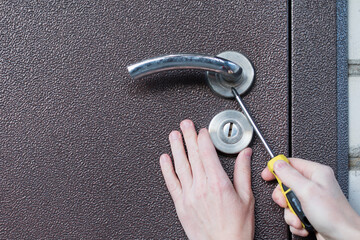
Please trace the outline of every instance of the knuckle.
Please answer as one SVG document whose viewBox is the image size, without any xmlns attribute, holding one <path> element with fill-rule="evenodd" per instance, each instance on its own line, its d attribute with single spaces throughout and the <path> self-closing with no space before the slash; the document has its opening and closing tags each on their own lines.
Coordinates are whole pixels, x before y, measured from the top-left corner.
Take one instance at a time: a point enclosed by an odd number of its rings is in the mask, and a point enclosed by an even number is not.
<svg viewBox="0 0 360 240">
<path fill-rule="evenodd" d="M 182 192 L 180 188 L 174 183 L 169 183 L 171 184 L 166 184 L 169 192 L 174 202 L 177 202 L 180 196 L 181 196 L 181 192 Z"/>
<path fill-rule="evenodd" d="M 173 183 L 167 183 L 167 187 L 170 193 L 172 193 L 176 192 L 178 187 L 177 188 L 177 184 Z"/>
<path fill-rule="evenodd" d="M 291 223 L 294 228 L 302 230 L 301 229 L 303 228 L 301 223 L 300 218 L 299 220 L 296 216 L 297 219 L 296 219 Z"/>
<path fill-rule="evenodd" d="M 224 179 L 218 178 L 217 179 L 211 182 L 209 187 L 212 192 L 217 194 L 221 194 L 228 190 L 230 187 L 230 183 Z"/>
<path fill-rule="evenodd" d="M 287 225 L 291 225 L 291 221 L 287 215 L 285 213 L 284 218 L 284 219 Z"/>
<path fill-rule="evenodd" d="M 279 187 L 278 187 L 276 188 L 275 188 L 272 194 L 272 197 L 273 201 L 283 208 L 287 206 L 285 198 L 283 195 Z"/>
<path fill-rule="evenodd" d="M 204 197 L 205 199 L 207 194 L 204 191 L 199 193 L 195 192 L 192 192 L 192 193 L 188 195 L 184 201 L 184 205 L 185 205 L 187 209 L 198 209 L 199 205 L 203 203 L 204 201 Z"/>
<path fill-rule="evenodd" d="M 183 205 L 185 209 L 191 209 L 193 205 L 194 201 L 193 197 L 187 197 L 183 199 Z"/>
<path fill-rule="evenodd" d="M 314 194 L 315 193 L 319 191 L 320 190 L 318 185 L 316 183 L 312 182 L 311 182 L 307 184 L 302 188 L 301 196 L 300 194 L 299 198 L 300 197 L 306 200 L 311 199 Z"/>
<path fill-rule="evenodd" d="M 326 179 L 330 179 L 334 178 L 335 174 L 334 176 L 334 172 L 332 168 L 328 166 L 322 166 L 322 169 L 321 170 L 323 175 Z"/>
<path fill-rule="evenodd" d="M 272 194 L 272 198 L 274 202 L 278 202 L 279 198 L 277 190 L 275 189 Z"/>
<path fill-rule="evenodd" d="M 195 195 L 195 200 L 205 199 L 207 197 L 207 193 L 206 189 L 197 189 L 196 191 L 195 189 L 194 197 Z"/>
<path fill-rule="evenodd" d="M 217 194 L 221 194 L 222 191 L 221 188 L 220 184 L 217 182 L 212 183 L 209 187 L 209 188 L 211 191 L 212 192 Z"/>
<path fill-rule="evenodd" d="M 203 180 L 205 179 L 196 179 L 194 183 L 192 191 L 193 193 L 194 198 L 200 200 L 198 199 L 202 199 L 206 198 L 207 194 L 207 188 L 206 181 Z"/>
<path fill-rule="evenodd" d="M 284 213 L 285 222 L 289 225 L 297 229 L 302 229 L 302 225 L 299 218 L 291 212 L 290 211 L 288 208 Z"/>
<path fill-rule="evenodd" d="M 185 173 L 190 171 L 191 169 L 190 165 L 188 164 L 183 164 L 183 165 L 176 167 L 176 169 L 175 170 L 177 175 L 183 175 Z"/>
<path fill-rule="evenodd" d="M 200 180 L 200 181 L 196 179 L 194 182 L 194 191 L 197 192 L 201 192 L 206 190 L 207 188 L 207 186 L 206 181 L 202 180 Z"/>
<path fill-rule="evenodd" d="M 177 204 L 179 200 L 180 199 L 182 194 L 181 195 L 181 191 L 176 191 L 178 192 L 173 192 L 175 193 L 171 195 L 174 203 Z"/>
</svg>

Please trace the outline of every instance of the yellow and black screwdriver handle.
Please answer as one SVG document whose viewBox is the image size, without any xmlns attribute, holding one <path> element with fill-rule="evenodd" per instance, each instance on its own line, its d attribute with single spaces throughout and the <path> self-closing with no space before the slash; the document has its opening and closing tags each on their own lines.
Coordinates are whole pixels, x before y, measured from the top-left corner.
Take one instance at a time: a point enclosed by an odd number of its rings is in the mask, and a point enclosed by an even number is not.
<svg viewBox="0 0 360 240">
<path fill-rule="evenodd" d="M 282 183 L 282 181 L 278 178 L 273 169 L 274 163 L 279 160 L 282 160 L 288 163 L 289 163 L 289 160 L 283 155 L 281 154 L 271 159 L 267 164 L 268 168 L 275 177 L 279 184 L 282 192 L 285 197 L 286 201 L 289 208 L 295 215 L 297 215 L 302 223 L 303 228 L 304 228 L 309 232 L 311 232 L 315 230 L 306 217 L 301 207 L 301 204 L 294 192 L 292 190 Z"/>
</svg>

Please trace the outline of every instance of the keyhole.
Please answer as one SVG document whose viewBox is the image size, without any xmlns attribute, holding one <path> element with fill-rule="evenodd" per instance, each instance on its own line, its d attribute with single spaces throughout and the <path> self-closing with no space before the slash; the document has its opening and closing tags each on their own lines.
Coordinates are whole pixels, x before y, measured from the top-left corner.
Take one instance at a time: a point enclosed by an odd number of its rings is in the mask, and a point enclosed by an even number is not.
<svg viewBox="0 0 360 240">
<path fill-rule="evenodd" d="M 223 128 L 225 136 L 227 136 L 229 138 L 236 136 L 238 134 L 238 130 L 236 124 L 232 123 L 234 122 L 230 122 L 224 125 L 224 130 Z"/>
<path fill-rule="evenodd" d="M 231 137 L 233 127 L 233 123 L 231 122 L 229 127 L 228 136 L 229 137 Z"/>
</svg>

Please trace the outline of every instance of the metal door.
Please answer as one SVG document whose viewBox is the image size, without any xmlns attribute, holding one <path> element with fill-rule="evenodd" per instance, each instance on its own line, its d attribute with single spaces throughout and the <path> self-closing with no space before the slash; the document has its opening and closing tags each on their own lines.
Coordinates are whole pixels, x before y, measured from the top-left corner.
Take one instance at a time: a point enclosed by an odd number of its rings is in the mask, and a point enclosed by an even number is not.
<svg viewBox="0 0 360 240">
<path fill-rule="evenodd" d="M 1 238 L 66 238 L 103 239 L 178 239 L 186 237 L 177 218 L 174 207 L 161 175 L 158 159 L 163 152 L 169 152 L 168 134 L 185 118 L 192 118 L 197 128 L 207 127 L 213 116 L 226 109 L 239 109 L 236 102 L 214 95 L 205 83 L 205 74 L 201 71 L 175 71 L 157 74 L 135 81 L 127 73 L 126 65 L 151 57 L 172 53 L 199 53 L 214 55 L 230 50 L 242 52 L 251 60 L 255 68 L 256 76 L 253 86 L 243 98 L 270 144 L 277 153 L 289 154 L 289 68 L 288 7 L 286 1 L 137 1 L 98 2 L 87 1 L 31 2 L 1 3 L 2 58 L 1 77 L 1 211 Z M 282 211 L 271 199 L 271 193 L 276 183 L 265 183 L 259 175 L 269 158 L 258 138 L 254 137 L 251 146 L 254 151 L 252 162 L 252 183 L 256 204 L 256 239 L 285 239 L 289 237 Z M 231 177 L 235 157 L 220 154 L 223 166 Z"/>
</svg>

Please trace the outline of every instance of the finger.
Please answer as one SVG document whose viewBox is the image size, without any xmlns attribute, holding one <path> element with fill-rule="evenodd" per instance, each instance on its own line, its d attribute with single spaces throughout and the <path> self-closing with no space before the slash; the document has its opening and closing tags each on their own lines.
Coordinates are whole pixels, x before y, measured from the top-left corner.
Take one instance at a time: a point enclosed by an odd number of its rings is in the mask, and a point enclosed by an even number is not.
<svg viewBox="0 0 360 240">
<path fill-rule="evenodd" d="M 335 179 L 333 171 L 331 168 L 325 165 L 318 163 L 310 161 L 297 158 L 289 158 L 290 164 L 301 173 L 305 177 L 321 184 L 327 184 L 329 180 L 329 178 L 331 178 Z"/>
<path fill-rule="evenodd" d="M 274 171 L 276 174 L 281 180 L 285 185 L 293 189 L 296 193 L 301 193 L 305 189 L 304 186 L 310 185 L 311 181 L 302 175 L 294 168 L 291 165 L 284 161 L 280 160 L 279 160 L 274 163 Z"/>
<path fill-rule="evenodd" d="M 278 184 L 277 186 L 274 190 L 272 194 L 272 198 L 274 202 L 278 204 L 280 207 L 285 208 L 287 207 L 287 203 L 285 198 L 282 192 L 281 191 L 280 187 Z"/>
<path fill-rule="evenodd" d="M 186 155 L 182 139 L 180 132 L 176 131 L 174 131 L 170 133 L 169 138 L 170 143 L 175 165 L 175 170 L 179 179 L 184 190 L 188 188 L 192 185 L 192 175 L 191 168 Z"/>
<path fill-rule="evenodd" d="M 180 123 L 180 127 L 182 131 L 186 145 L 188 156 L 192 171 L 193 177 L 194 179 L 198 178 L 199 179 L 206 177 L 205 176 L 204 168 L 199 155 L 198 141 L 198 137 L 193 122 L 190 120 L 185 120 Z"/>
<path fill-rule="evenodd" d="M 160 164 L 162 173 L 164 177 L 167 188 L 174 202 L 178 199 L 182 192 L 181 185 L 176 175 L 170 158 L 167 154 L 163 154 L 160 158 Z"/>
<path fill-rule="evenodd" d="M 228 178 L 221 164 L 214 146 L 212 142 L 209 134 L 207 129 L 201 129 L 199 132 L 198 140 L 199 150 L 200 157 L 202 161 L 206 176 L 209 178 L 218 177 L 226 177 Z"/>
<path fill-rule="evenodd" d="M 251 184 L 251 161 L 252 149 L 250 148 L 246 148 L 240 152 L 236 160 L 234 168 L 234 186 L 238 194 L 242 193 L 248 195 L 252 195 Z"/>
<path fill-rule="evenodd" d="M 294 227 L 290 226 L 290 231 L 295 235 L 303 237 L 309 236 L 307 235 L 309 234 L 307 230 L 303 229 L 299 230 L 301 229 L 292 228 Z"/>
<path fill-rule="evenodd" d="M 265 181 L 271 181 L 275 179 L 275 177 L 270 171 L 267 167 L 262 171 L 261 176 Z"/>
<path fill-rule="evenodd" d="M 289 159 L 291 165 L 296 169 L 304 176 L 309 179 L 311 179 L 313 172 L 319 172 L 315 170 L 322 166 L 321 164 L 314 162 L 297 158 L 288 158 L 288 161 Z M 261 175 L 264 180 L 269 181 L 274 180 L 275 178 L 275 176 L 271 173 L 267 167 L 262 171 Z"/>
<path fill-rule="evenodd" d="M 293 227 L 294 228 L 299 230 L 303 229 L 302 224 L 299 218 L 294 214 L 293 214 L 289 208 L 285 208 L 284 213 L 284 217 L 285 221 L 288 225 Z"/>
<path fill-rule="evenodd" d="M 312 161 L 311 161 L 298 158 L 288 158 L 288 161 L 289 159 L 291 165 L 296 169 L 303 175 L 308 178 L 311 178 L 311 174 L 320 166 L 322 166 L 323 165 Z"/>
</svg>

